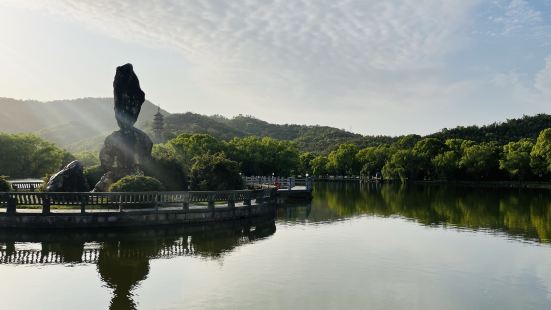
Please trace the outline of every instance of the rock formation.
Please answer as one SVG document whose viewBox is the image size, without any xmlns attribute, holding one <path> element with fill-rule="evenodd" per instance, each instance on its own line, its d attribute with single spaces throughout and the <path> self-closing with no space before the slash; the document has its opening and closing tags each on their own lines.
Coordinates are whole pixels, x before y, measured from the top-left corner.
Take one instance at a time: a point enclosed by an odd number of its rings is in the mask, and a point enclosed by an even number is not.
<svg viewBox="0 0 551 310">
<path fill-rule="evenodd" d="M 89 186 L 83 172 L 83 165 L 79 161 L 75 160 L 70 163 L 61 170 L 51 177 L 48 182 L 46 187 L 46 191 L 51 192 L 85 192 L 89 190 Z"/>
<path fill-rule="evenodd" d="M 137 119 L 141 109 L 141 107 L 145 99 L 145 93 L 141 90 L 138 78 L 134 72 L 132 64 L 126 64 L 117 68 L 113 84 L 114 92 L 114 105 L 115 115 L 118 125 L 121 130 L 125 130 L 132 129 Z"/>
<path fill-rule="evenodd" d="M 145 99 L 145 95 L 140 87 L 138 78 L 134 72 L 131 64 L 127 64 L 117 68 L 113 85 L 114 91 L 114 104 L 115 116 L 120 130 L 114 132 L 107 137 L 100 152 L 100 160 L 102 168 L 107 172 L 95 186 L 94 191 L 107 191 L 110 185 L 126 175 L 143 174 L 143 165 L 149 161 L 153 144 L 150 138 L 144 132 L 133 127 L 138 117 L 143 103 Z"/>
</svg>

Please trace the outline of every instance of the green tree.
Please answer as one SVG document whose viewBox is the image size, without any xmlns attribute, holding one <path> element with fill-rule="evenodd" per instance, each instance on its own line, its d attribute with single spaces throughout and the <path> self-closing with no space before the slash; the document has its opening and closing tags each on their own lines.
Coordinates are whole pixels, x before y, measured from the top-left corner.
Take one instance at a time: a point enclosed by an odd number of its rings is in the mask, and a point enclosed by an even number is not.
<svg viewBox="0 0 551 310">
<path fill-rule="evenodd" d="M 459 164 L 460 159 L 461 155 L 454 151 L 447 151 L 442 153 L 435 156 L 431 161 L 431 162 L 435 170 L 435 175 L 441 178 L 450 180 L 458 177 L 460 169 Z"/>
<path fill-rule="evenodd" d="M 312 170 L 312 175 L 316 176 L 320 176 L 327 175 L 328 171 L 327 167 L 328 165 L 328 161 L 327 157 L 323 156 L 316 156 L 310 163 Z"/>
<path fill-rule="evenodd" d="M 334 173 L 338 175 L 357 175 L 360 171 L 358 162 L 356 156 L 359 150 L 357 146 L 353 144 L 341 144 L 338 148 L 330 153 L 328 157 L 329 164 L 329 169 Z"/>
<path fill-rule="evenodd" d="M 252 137 L 235 138 L 227 143 L 228 157 L 240 163 L 241 169 L 246 175 L 270 175 L 273 173 L 279 176 L 288 176 L 298 171 L 299 167 L 299 154 L 296 146 L 293 142 L 277 140 L 267 137 L 262 138 Z"/>
<path fill-rule="evenodd" d="M 76 154 L 75 156 L 77 160 L 78 160 L 82 163 L 84 167 L 90 167 L 95 166 L 100 164 L 99 157 L 97 153 L 90 152 L 88 151 L 84 151 L 86 152 L 81 152 Z"/>
<path fill-rule="evenodd" d="M 420 165 L 419 164 L 420 160 L 418 156 L 411 150 L 404 149 L 406 150 L 399 150 L 393 154 L 383 167 L 382 172 L 384 179 L 399 179 L 403 181 L 408 180 L 413 180 L 417 179 Z"/>
<path fill-rule="evenodd" d="M 316 156 L 316 155 L 310 152 L 304 152 L 299 155 L 299 165 L 298 172 L 303 175 L 307 174 L 312 174 L 312 171 L 311 162 Z"/>
<path fill-rule="evenodd" d="M 388 159 L 390 155 L 390 148 L 384 144 L 383 146 L 371 147 L 367 147 L 361 150 L 356 154 L 356 158 L 361 169 L 360 174 L 364 176 L 374 175 L 377 173 L 381 172 L 383 167 Z"/>
<path fill-rule="evenodd" d="M 476 144 L 469 146 L 464 149 L 463 154 L 459 162 L 460 166 L 466 170 L 467 175 L 473 179 L 487 179 L 496 176 L 499 169 L 500 148 L 494 143 L 482 143 L 480 144 Z"/>
<path fill-rule="evenodd" d="M 425 138 L 418 141 L 413 148 L 413 153 L 418 157 L 419 161 L 419 169 L 421 174 L 426 177 L 431 178 L 434 173 L 435 173 L 432 161 L 433 158 L 444 151 L 447 150 L 447 146 L 443 142 L 438 139 L 434 138 Z"/>
<path fill-rule="evenodd" d="M 551 128 L 548 128 L 541 131 L 533 148 L 530 155 L 531 159 L 530 164 L 535 174 L 541 176 L 549 174 L 551 171 Z"/>
<path fill-rule="evenodd" d="M 222 153 L 214 154 L 215 155 L 207 154 L 197 157 L 191 169 L 191 190 L 237 190 L 243 188 L 243 180 L 239 172 L 239 164 L 236 162 L 225 158 Z"/>
<path fill-rule="evenodd" d="M 75 159 L 70 153 L 57 147 L 51 143 L 47 142 L 36 136 L 27 134 L 10 134 L 0 133 L 0 175 L 5 175 L 14 178 L 36 177 L 40 178 L 48 174 L 55 173 L 65 165 Z"/>
<path fill-rule="evenodd" d="M 522 139 L 516 142 L 510 142 L 503 146 L 503 157 L 499 160 L 500 169 L 507 171 L 511 176 L 516 177 L 520 180 L 523 180 L 526 175 L 530 172 L 530 154 L 534 145 L 533 139 Z"/>
<path fill-rule="evenodd" d="M 162 147 L 157 147 L 156 152 L 174 152 L 174 156 L 180 163 L 184 167 L 189 170 L 193 163 L 194 158 L 197 156 L 201 156 L 205 154 L 214 154 L 225 151 L 225 147 L 223 143 L 215 138 L 207 134 L 182 134 L 167 142 L 170 146 Z M 172 146 L 173 151 L 169 150 Z"/>
</svg>

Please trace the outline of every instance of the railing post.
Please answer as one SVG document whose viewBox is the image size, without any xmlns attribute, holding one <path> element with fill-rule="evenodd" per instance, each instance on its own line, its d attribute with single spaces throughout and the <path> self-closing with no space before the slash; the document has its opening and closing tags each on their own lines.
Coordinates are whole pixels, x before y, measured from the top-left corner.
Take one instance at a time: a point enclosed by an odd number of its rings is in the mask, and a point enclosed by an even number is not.
<svg viewBox="0 0 551 310">
<path fill-rule="evenodd" d="M 292 189 L 292 179 L 290 178 L 288 178 L 288 191 L 291 191 Z"/>
<path fill-rule="evenodd" d="M 209 194 L 208 201 L 208 209 L 214 211 L 215 207 L 214 195 L 212 193 L 210 196 Z"/>
<path fill-rule="evenodd" d="M 251 193 L 253 193 L 249 191 L 246 195 L 243 202 L 243 205 L 248 206 L 252 205 L 251 204 Z"/>
<path fill-rule="evenodd" d="M 85 214 L 86 210 L 86 197 L 83 195 L 82 194 L 80 200 L 81 214 Z"/>
<path fill-rule="evenodd" d="M 228 207 L 233 208 L 235 208 L 235 198 L 233 193 L 230 193 L 228 199 Z"/>
<path fill-rule="evenodd" d="M 6 212 L 8 215 L 12 215 L 16 213 L 16 211 L 17 201 L 15 197 L 9 197 L 8 195 L 7 200 L 7 207 Z"/>
<path fill-rule="evenodd" d="M 50 199 L 49 197 L 44 197 L 43 199 L 42 208 L 42 213 L 45 214 L 49 214 L 50 212 L 50 208 L 51 204 Z"/>
<path fill-rule="evenodd" d="M 190 200 L 191 198 L 189 192 L 187 196 L 188 197 L 184 197 L 183 202 L 183 210 L 187 212 L 188 211 L 189 211 Z"/>
</svg>

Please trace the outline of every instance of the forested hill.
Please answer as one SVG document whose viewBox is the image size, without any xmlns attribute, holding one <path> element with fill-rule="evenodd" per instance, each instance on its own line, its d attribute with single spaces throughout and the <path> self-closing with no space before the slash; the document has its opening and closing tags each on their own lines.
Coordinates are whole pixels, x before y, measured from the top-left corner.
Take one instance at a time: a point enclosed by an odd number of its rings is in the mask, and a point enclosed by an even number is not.
<svg viewBox="0 0 551 310">
<path fill-rule="evenodd" d="M 362 146 L 373 146 L 385 143 L 391 143 L 396 139 L 388 136 L 365 136 L 349 132 L 344 130 L 326 126 L 314 126 L 287 124 L 273 124 L 257 119 L 253 117 L 240 115 L 233 118 L 226 118 L 218 115 L 212 116 L 206 116 L 187 112 L 182 114 L 171 114 L 165 118 L 165 126 L 169 137 L 182 133 L 207 133 L 217 138 L 228 140 L 234 137 L 256 136 L 261 137 L 270 137 L 282 140 L 290 140 L 296 142 L 300 149 L 304 151 L 312 151 L 325 153 L 333 149 L 343 143 L 352 143 Z"/>
<path fill-rule="evenodd" d="M 46 102 L 17 100 L 6 98 L 0 98 L 0 132 L 14 133 L 19 132 L 32 132 L 71 151 L 98 150 L 106 135 L 117 128 L 113 112 L 113 98 L 87 98 Z M 296 142 L 301 151 L 312 151 L 320 153 L 327 153 L 343 143 L 353 143 L 360 147 L 388 144 L 398 141 L 398 137 L 380 136 L 366 136 L 327 126 L 316 126 L 285 124 L 273 124 L 248 116 L 240 115 L 231 119 L 217 115 L 211 116 L 189 113 L 170 114 L 162 110 L 165 117 L 166 139 L 181 133 L 207 133 L 217 138 L 227 140 L 232 138 L 249 136 L 268 137 Z M 444 140 L 450 138 L 461 138 L 478 142 L 495 141 L 503 144 L 523 138 L 536 138 L 540 131 L 551 126 L 551 115 L 540 114 L 483 126 L 458 127 L 451 129 L 444 129 L 429 136 Z M 147 100 L 143 107 L 136 126 L 151 133 L 151 121 L 158 108 Z"/>
<path fill-rule="evenodd" d="M 534 116 L 526 116 L 516 119 L 510 119 L 504 122 L 497 122 L 489 125 L 481 126 L 461 126 L 451 129 L 445 129 L 428 136 L 444 140 L 452 138 L 459 138 L 467 140 L 471 140 L 477 142 L 485 142 L 496 141 L 501 144 L 505 144 L 511 141 L 516 141 L 523 138 L 531 138 L 536 139 L 540 131 L 547 128 L 551 128 L 551 115 L 545 114 L 538 114 Z"/>
<path fill-rule="evenodd" d="M 118 128 L 113 113 L 113 98 L 85 98 L 70 100 L 59 100 L 48 102 L 44 102 L 28 100 L 18 100 L 7 98 L 0 98 L 0 132 L 14 133 L 27 132 L 32 132 L 47 140 L 66 148 L 75 150 L 86 149 L 98 149 L 107 135 Z M 147 122 L 151 120 L 157 111 L 157 107 L 147 100 L 142 107 L 136 126 L 141 127 Z"/>
</svg>

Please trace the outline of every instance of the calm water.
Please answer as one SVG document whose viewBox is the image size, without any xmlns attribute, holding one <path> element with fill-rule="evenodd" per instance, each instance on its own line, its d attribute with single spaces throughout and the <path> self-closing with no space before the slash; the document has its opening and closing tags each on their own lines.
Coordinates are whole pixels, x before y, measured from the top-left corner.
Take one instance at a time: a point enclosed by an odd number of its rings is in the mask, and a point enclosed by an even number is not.
<svg viewBox="0 0 551 310">
<path fill-rule="evenodd" d="M 127 232 L 101 232 L 0 233 L 0 297 L 3 309 L 334 309 L 551 309 L 551 192 L 542 190 L 506 190 L 439 187 L 435 186 L 403 187 L 390 185 L 365 187 L 354 184 L 317 184 L 311 205 L 291 206 L 279 210 L 277 218 L 221 225 L 186 228 L 147 229 Z"/>
</svg>

